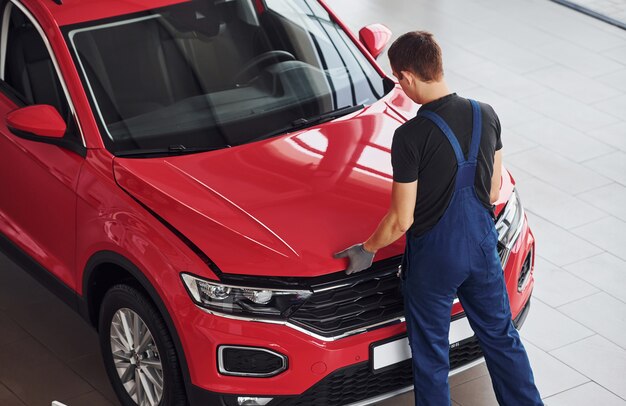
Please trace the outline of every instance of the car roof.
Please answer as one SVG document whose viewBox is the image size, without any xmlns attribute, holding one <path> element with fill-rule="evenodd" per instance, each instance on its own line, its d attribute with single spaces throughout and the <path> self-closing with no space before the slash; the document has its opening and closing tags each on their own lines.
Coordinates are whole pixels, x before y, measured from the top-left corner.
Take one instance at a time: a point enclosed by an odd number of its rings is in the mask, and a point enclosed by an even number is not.
<svg viewBox="0 0 626 406">
<path fill-rule="evenodd" d="M 71 25 L 94 20 L 98 20 L 117 16 L 139 12 L 150 9 L 157 8 L 184 2 L 191 0 L 60 0 L 30 0 L 39 3 L 48 9 L 59 26 Z"/>
</svg>

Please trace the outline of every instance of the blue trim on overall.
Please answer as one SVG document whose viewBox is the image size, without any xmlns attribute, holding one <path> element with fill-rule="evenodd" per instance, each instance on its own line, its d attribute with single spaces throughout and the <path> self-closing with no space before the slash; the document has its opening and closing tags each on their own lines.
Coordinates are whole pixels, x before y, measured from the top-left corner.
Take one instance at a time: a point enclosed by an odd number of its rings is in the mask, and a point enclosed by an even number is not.
<svg viewBox="0 0 626 406">
<path fill-rule="evenodd" d="M 449 341 L 450 317 L 454 296 L 458 295 L 470 323 L 480 343 L 491 376 L 496 397 L 500 405 L 530 406 L 543 405 L 536 387 L 526 352 L 511 319 L 511 312 L 500 260 L 497 251 L 497 234 L 491 214 L 477 198 L 474 186 L 482 129 L 482 116 L 479 104 L 470 99 L 473 117 L 472 139 L 466 159 L 455 135 L 445 121 L 433 111 L 420 111 L 417 115 L 432 120 L 449 140 L 457 159 L 457 170 L 454 193 L 447 209 L 434 227 L 418 237 L 408 235 L 403 265 L 402 279 L 408 336 L 413 356 L 413 368 L 416 405 L 438 406 L 450 405 L 448 378 L 449 368 Z"/>
</svg>

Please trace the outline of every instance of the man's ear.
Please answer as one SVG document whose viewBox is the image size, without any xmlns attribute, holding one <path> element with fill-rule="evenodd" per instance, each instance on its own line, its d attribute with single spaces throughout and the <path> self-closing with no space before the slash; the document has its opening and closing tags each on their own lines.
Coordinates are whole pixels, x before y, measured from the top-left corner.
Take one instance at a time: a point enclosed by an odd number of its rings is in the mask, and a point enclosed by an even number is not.
<svg viewBox="0 0 626 406">
<path fill-rule="evenodd" d="M 414 74 L 412 72 L 408 71 L 401 71 L 402 78 L 404 78 L 407 82 L 408 85 L 411 86 L 414 84 L 416 78 Z"/>
</svg>

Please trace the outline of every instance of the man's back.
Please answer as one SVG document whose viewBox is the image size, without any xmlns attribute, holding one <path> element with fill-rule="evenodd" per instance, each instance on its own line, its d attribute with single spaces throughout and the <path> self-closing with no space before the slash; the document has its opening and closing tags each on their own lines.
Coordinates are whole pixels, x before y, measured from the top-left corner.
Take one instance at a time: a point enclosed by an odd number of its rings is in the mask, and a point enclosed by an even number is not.
<svg viewBox="0 0 626 406">
<path fill-rule="evenodd" d="M 433 227 L 439 220 L 448 206 L 453 192 L 457 166 L 454 151 L 439 128 L 426 118 L 417 116 L 396 130 L 392 147 L 392 161 L 394 172 L 394 181 L 404 183 L 419 180 L 418 196 L 415 209 L 413 225 L 409 231 L 412 235 L 419 236 Z M 502 148 L 500 137 L 501 132 L 499 119 L 491 106 L 480 102 L 482 114 L 482 133 L 475 184 L 475 189 L 480 200 L 486 207 L 490 207 L 489 197 L 493 170 L 494 152 Z M 423 105 L 420 109 L 435 112 L 445 120 L 458 138 L 459 143 L 466 156 L 469 149 L 472 130 L 472 110 L 469 100 L 453 94 Z"/>
</svg>

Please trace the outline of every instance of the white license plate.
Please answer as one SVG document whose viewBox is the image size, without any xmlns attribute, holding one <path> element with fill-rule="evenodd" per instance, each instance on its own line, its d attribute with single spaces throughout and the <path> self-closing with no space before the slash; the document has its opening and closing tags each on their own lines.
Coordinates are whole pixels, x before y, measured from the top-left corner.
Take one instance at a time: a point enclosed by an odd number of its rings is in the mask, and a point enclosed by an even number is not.
<svg viewBox="0 0 626 406">
<path fill-rule="evenodd" d="M 372 366 L 373 370 L 377 370 L 411 358 L 411 351 L 409 345 L 408 338 L 407 337 L 374 346 L 372 350 Z M 471 337 L 475 334 L 472 330 L 466 317 L 451 322 L 449 334 L 449 342 L 451 348 L 457 346 L 459 342 Z"/>
</svg>

